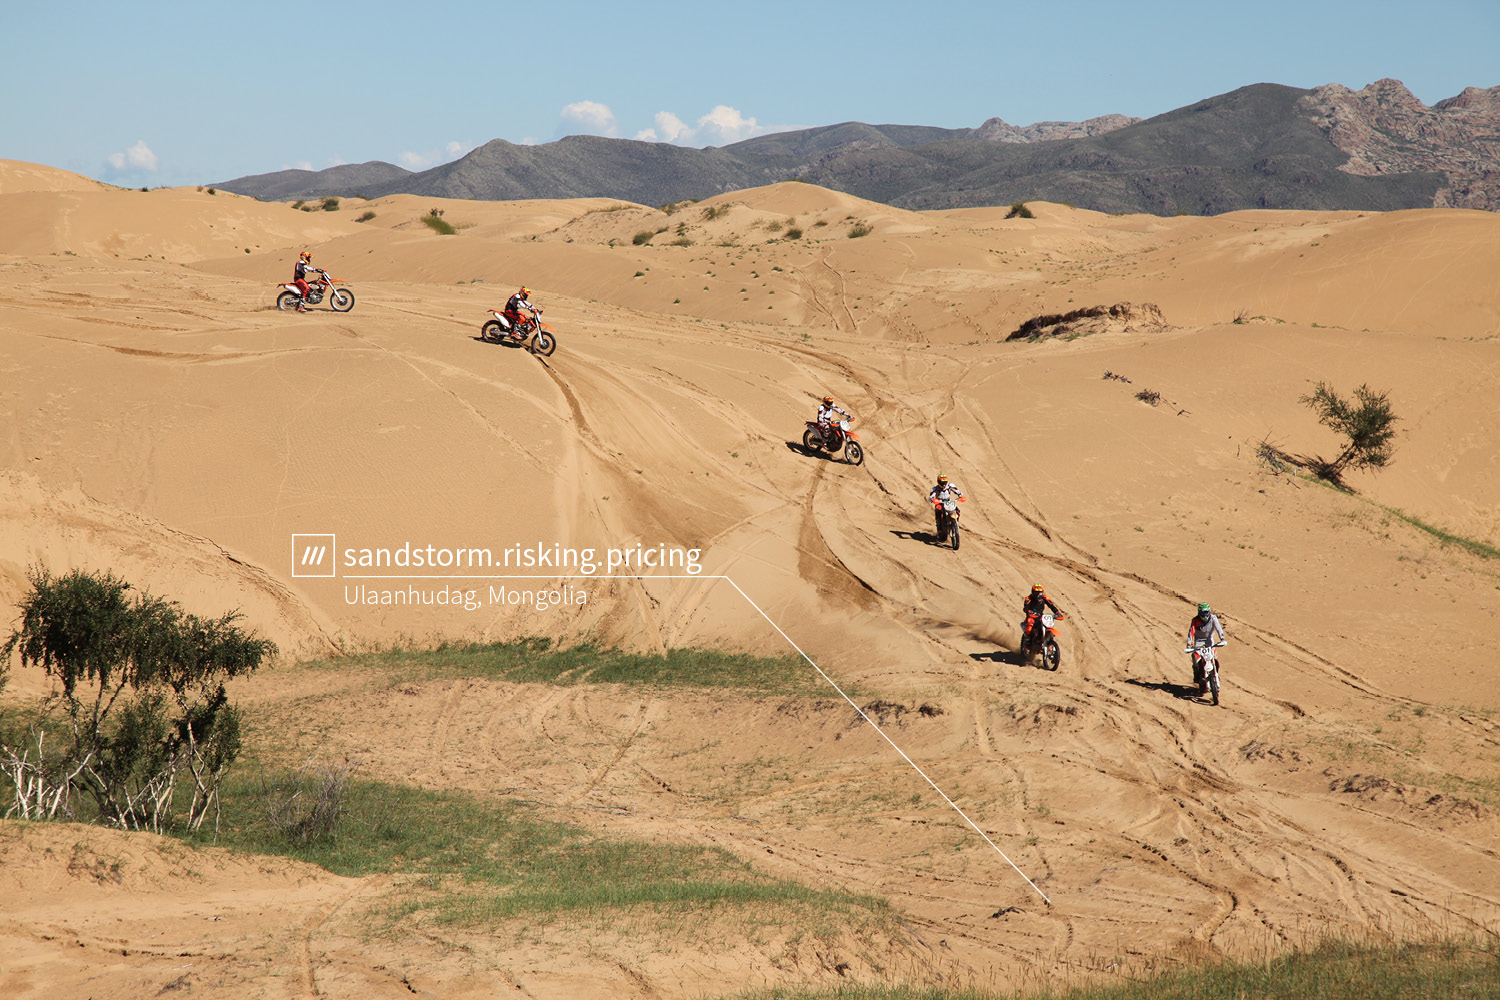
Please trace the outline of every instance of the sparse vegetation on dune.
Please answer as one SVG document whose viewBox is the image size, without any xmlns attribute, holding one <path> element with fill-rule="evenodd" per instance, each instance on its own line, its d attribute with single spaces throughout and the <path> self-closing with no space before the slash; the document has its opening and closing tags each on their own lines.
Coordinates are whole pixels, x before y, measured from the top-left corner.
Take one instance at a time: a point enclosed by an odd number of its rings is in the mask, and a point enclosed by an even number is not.
<svg viewBox="0 0 1500 1000">
<path fill-rule="evenodd" d="M 974 1000 L 1272 1000 L 1412 1000 L 1432 998 L 1474 998 L 1500 996 L 1500 954 L 1493 939 L 1478 941 L 1446 941 L 1422 944 L 1369 944 L 1334 941 L 1262 960 L 1187 967 L 1159 975 L 1067 989 L 1002 990 L 849 984 L 829 989 L 753 991 L 735 994 L 735 1000 Z"/>
<path fill-rule="evenodd" d="M 433 208 L 428 214 L 422 217 L 422 221 L 435 232 L 441 235 L 454 235 L 458 230 L 443 218 L 443 209 Z"/>
<path fill-rule="evenodd" d="M 445 677 L 467 677 L 518 682 L 539 682 L 566 685 L 593 683 L 729 689 L 763 694 L 798 695 L 826 693 L 827 687 L 802 659 L 792 656 L 768 657 L 695 648 L 669 650 L 665 656 L 632 652 L 586 643 L 569 647 L 557 646 L 548 638 L 536 637 L 501 643 L 452 643 L 425 650 L 394 649 L 326 660 L 309 661 L 304 667 L 344 671 L 377 670 L 405 680 Z"/>
</svg>

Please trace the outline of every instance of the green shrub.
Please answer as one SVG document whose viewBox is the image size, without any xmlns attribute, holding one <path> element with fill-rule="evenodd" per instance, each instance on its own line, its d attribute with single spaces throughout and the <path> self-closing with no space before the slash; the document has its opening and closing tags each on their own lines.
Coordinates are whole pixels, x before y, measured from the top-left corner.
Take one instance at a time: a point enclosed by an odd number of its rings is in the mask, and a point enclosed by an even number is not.
<svg viewBox="0 0 1500 1000">
<path fill-rule="evenodd" d="M 726 203 L 715 206 L 708 207 L 704 209 L 702 215 L 705 220 L 710 221 L 718 219 L 728 214 L 731 208 L 730 204 Z"/>
<path fill-rule="evenodd" d="M 857 238 L 862 238 L 874 230 L 865 221 L 859 221 L 849 231 L 848 237 L 852 239 Z"/>
<path fill-rule="evenodd" d="M 785 235 L 786 239 L 796 240 L 801 238 L 803 234 L 802 229 L 798 227 L 793 227 L 786 230 Z"/>
<path fill-rule="evenodd" d="M 355 221 L 361 223 L 369 221 L 376 217 L 376 213 L 372 210 L 367 210 L 355 219 Z"/>
<path fill-rule="evenodd" d="M 643 230 L 636 233 L 632 238 L 633 245 L 644 245 L 649 243 L 655 236 L 655 232 L 648 230 Z"/>
<path fill-rule="evenodd" d="M 1316 411 L 1320 422 L 1347 439 L 1347 445 L 1333 461 L 1317 461 L 1312 468 L 1319 477 L 1337 483 L 1346 469 L 1379 468 L 1386 466 L 1391 458 L 1397 418 L 1391 411 L 1387 391 L 1376 392 L 1363 383 L 1354 390 L 1355 402 L 1347 400 L 1320 381 L 1316 385 L 1313 393 L 1302 396 L 1299 401 Z"/>
<path fill-rule="evenodd" d="M 434 209 L 421 220 L 435 232 L 441 235 L 455 235 L 457 231 L 452 225 L 444 220 L 440 209 Z"/>
<path fill-rule="evenodd" d="M 1021 201 L 1012 203 L 1006 219 L 1019 218 L 1030 219 L 1035 218 L 1034 213 L 1029 209 L 1025 203 Z"/>
<path fill-rule="evenodd" d="M 335 211 L 339 209 L 340 202 L 338 198 L 334 197 L 328 197 L 323 200 L 320 208 L 324 211 Z"/>
</svg>

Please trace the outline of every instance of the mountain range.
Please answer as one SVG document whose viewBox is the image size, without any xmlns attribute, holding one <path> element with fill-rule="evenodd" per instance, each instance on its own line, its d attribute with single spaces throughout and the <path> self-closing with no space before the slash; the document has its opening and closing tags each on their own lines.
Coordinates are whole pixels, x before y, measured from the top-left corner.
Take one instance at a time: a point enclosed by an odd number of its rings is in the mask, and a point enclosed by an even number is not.
<svg viewBox="0 0 1500 1000">
<path fill-rule="evenodd" d="M 801 180 L 906 209 L 949 209 L 1045 200 L 1106 212 L 1213 215 L 1238 209 L 1385 210 L 1437 206 L 1500 210 L 1500 87 L 1474 88 L 1428 107 L 1397 80 L 1383 79 L 1357 91 L 1335 84 L 1305 90 L 1276 84 L 1254 84 L 1145 120 L 1110 114 L 1079 123 L 1045 122 L 1019 128 L 994 117 L 971 130 L 853 122 L 761 136 L 722 147 L 696 148 L 595 136 L 573 136 L 538 146 L 493 140 L 454 161 L 417 173 L 380 161 L 314 171 L 287 170 L 221 182 L 214 187 L 266 200 L 304 200 L 333 196 L 371 198 L 400 193 L 475 200 L 611 197 L 647 205 L 667 204 L 787 180 Z"/>
</svg>

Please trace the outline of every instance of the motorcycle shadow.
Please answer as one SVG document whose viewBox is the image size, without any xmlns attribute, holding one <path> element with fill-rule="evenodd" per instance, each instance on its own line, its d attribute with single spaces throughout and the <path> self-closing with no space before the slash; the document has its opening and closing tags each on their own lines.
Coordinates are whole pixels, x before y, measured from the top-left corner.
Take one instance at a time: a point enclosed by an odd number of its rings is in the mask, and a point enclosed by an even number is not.
<svg viewBox="0 0 1500 1000">
<path fill-rule="evenodd" d="M 842 461 L 842 456 L 830 454 L 820 449 L 809 449 L 800 442 L 785 441 L 787 448 L 795 453 L 805 457 L 816 458 L 831 462 Z"/>
<path fill-rule="evenodd" d="M 903 539 L 917 541 L 930 545 L 947 547 L 950 543 L 945 539 L 940 539 L 934 531 L 915 531 L 893 530 L 889 533 Z"/>
<path fill-rule="evenodd" d="M 512 348 L 521 348 L 525 346 L 525 340 L 517 340 L 509 337 L 505 337 L 498 340 L 488 338 L 482 335 L 478 335 L 470 338 L 481 343 Z"/>
<path fill-rule="evenodd" d="M 1031 663 L 1018 651 L 1003 649 L 999 649 L 989 652 L 976 652 L 968 654 L 972 660 L 1006 664 L 1011 666 L 1024 667 L 1033 666 L 1037 669 L 1042 669 L 1041 665 Z"/>
<path fill-rule="evenodd" d="M 1200 700 L 1198 688 L 1195 684 L 1181 684 L 1164 681 L 1153 682 L 1132 678 L 1126 678 L 1125 683 L 1155 691 L 1161 691 L 1169 694 L 1175 698 L 1187 700 Z"/>
</svg>

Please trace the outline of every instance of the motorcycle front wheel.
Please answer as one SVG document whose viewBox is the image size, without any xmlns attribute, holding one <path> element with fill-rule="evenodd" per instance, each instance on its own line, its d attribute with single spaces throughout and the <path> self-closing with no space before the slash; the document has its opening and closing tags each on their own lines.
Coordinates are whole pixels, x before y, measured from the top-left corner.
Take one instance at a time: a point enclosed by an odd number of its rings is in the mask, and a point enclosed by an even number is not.
<svg viewBox="0 0 1500 1000">
<path fill-rule="evenodd" d="M 546 331 L 541 331 L 536 334 L 531 346 L 532 353 L 543 356 L 551 356 L 557 345 L 555 337 Z"/>
<path fill-rule="evenodd" d="M 346 289 L 334 289 L 330 294 L 330 304 L 335 311 L 348 312 L 353 308 L 355 301 L 354 293 Z"/>
<path fill-rule="evenodd" d="M 296 292 L 284 291 L 278 295 L 276 302 L 277 309 L 284 311 L 296 310 L 300 296 Z"/>
<path fill-rule="evenodd" d="M 862 464 L 863 458 L 863 451 L 861 446 L 855 440 L 846 440 L 844 447 L 845 459 L 848 464 L 854 465 L 858 465 Z"/>
<path fill-rule="evenodd" d="M 1045 670 L 1056 671 L 1060 664 L 1060 648 L 1054 640 L 1049 639 L 1043 646 L 1042 655 L 1042 665 Z"/>
<path fill-rule="evenodd" d="M 813 429 L 809 428 L 804 434 L 803 440 L 803 444 L 805 448 L 811 451 L 816 451 L 821 450 L 821 436 Z"/>
</svg>

